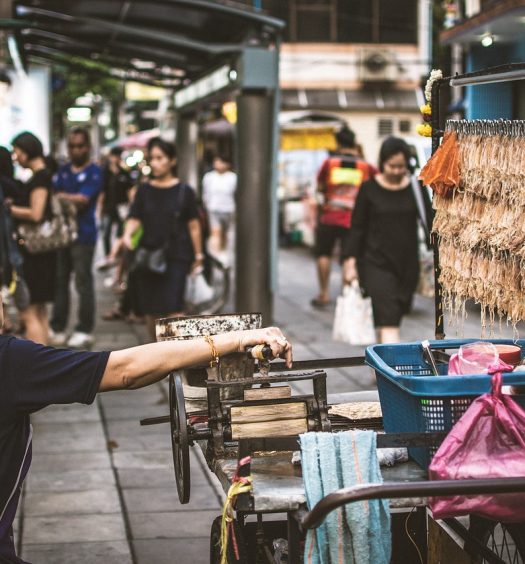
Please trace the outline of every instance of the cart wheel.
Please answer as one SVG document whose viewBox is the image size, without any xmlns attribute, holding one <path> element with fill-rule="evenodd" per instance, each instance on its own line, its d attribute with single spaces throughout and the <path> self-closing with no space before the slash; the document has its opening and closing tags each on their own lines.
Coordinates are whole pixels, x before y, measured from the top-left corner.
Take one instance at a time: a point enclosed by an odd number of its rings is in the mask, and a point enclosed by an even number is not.
<svg viewBox="0 0 525 564">
<path fill-rule="evenodd" d="M 233 522 L 233 526 L 238 549 L 238 558 L 237 558 L 231 537 L 228 543 L 227 554 L 227 564 L 248 564 L 245 542 L 241 527 L 236 519 Z M 210 564 L 220 564 L 221 560 L 220 532 L 221 530 L 221 516 L 218 516 L 213 522 L 211 529 L 210 542 Z"/>
<path fill-rule="evenodd" d="M 523 523 L 503 523 L 490 521 L 476 516 L 471 516 L 470 521 L 469 531 L 506 564 L 525 564 L 525 528 Z M 488 560 L 476 554 L 476 549 L 466 545 L 466 550 L 473 556 L 472 560 L 472 564 L 488 564 Z"/>
<path fill-rule="evenodd" d="M 169 377 L 169 395 L 172 450 L 178 496 L 181 504 L 185 504 L 189 502 L 190 496 L 190 468 L 189 447 L 186 412 L 183 388 L 180 374 L 175 374 L 171 373 Z"/>
</svg>

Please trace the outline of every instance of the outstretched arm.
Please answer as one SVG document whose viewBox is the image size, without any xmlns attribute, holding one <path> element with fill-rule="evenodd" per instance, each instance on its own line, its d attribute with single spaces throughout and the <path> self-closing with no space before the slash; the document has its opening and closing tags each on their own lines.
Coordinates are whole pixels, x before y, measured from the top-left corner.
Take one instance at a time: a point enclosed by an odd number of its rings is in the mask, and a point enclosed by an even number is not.
<svg viewBox="0 0 525 564">
<path fill-rule="evenodd" d="M 172 371 L 189 366 L 204 364 L 212 360 L 212 350 L 210 344 L 203 338 L 198 338 L 185 341 L 167 341 L 143 345 L 111 353 L 99 387 L 99 392 L 122 389 L 136 389 L 150 385 L 161 380 Z M 267 344 L 272 348 L 273 356 L 286 358 L 287 366 L 291 367 L 292 359 L 292 347 L 278 328 L 271 327 L 257 330 L 232 332 L 213 336 L 213 340 L 219 356 L 245 350 L 249 346 L 260 344 Z"/>
</svg>

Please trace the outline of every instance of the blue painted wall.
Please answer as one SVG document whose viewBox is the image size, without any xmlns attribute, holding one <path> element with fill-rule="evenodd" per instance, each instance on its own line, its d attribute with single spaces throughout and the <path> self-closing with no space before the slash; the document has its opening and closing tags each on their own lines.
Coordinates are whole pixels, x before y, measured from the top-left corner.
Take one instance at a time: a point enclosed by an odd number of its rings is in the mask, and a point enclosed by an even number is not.
<svg viewBox="0 0 525 564">
<path fill-rule="evenodd" d="M 513 119 L 514 82 L 497 84 L 466 87 L 465 104 L 465 115 L 467 119 Z M 467 59 L 467 72 L 469 72 L 507 63 L 525 61 L 525 40 L 510 44 L 495 44 L 486 48 L 480 45 L 471 46 Z"/>
</svg>

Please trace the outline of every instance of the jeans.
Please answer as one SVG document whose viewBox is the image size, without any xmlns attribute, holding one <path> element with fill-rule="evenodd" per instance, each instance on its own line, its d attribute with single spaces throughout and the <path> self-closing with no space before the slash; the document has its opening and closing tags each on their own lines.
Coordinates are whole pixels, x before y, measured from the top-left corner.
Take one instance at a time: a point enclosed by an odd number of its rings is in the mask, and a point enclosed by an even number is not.
<svg viewBox="0 0 525 564">
<path fill-rule="evenodd" d="M 54 332 L 60 333 L 64 332 L 68 323 L 70 300 L 69 288 L 71 273 L 74 273 L 76 290 L 79 298 L 79 316 L 75 331 L 89 333 L 93 332 L 95 321 L 95 297 L 92 267 L 95 245 L 90 245 L 78 243 L 74 243 L 71 247 L 58 251 L 56 291 L 51 326 Z"/>
<path fill-rule="evenodd" d="M 113 225 L 117 224 L 117 237 L 121 237 L 123 232 L 123 222 L 120 217 L 117 210 L 115 209 L 108 212 L 104 212 L 101 223 L 102 223 L 103 241 L 105 256 L 109 256 L 111 249 L 111 238 Z"/>
</svg>

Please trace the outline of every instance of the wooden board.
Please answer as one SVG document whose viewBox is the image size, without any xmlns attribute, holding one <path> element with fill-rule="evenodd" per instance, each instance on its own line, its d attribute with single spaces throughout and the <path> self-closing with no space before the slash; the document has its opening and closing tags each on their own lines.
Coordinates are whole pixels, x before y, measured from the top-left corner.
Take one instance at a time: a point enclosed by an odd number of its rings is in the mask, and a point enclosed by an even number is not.
<svg viewBox="0 0 525 564">
<path fill-rule="evenodd" d="M 303 402 L 292 402 L 290 403 L 231 407 L 231 424 L 252 423 L 287 420 L 291 419 L 306 418 L 307 414 L 306 404 Z"/>
<path fill-rule="evenodd" d="M 282 398 L 286 398 L 291 397 L 291 387 L 287 385 L 282 386 L 275 386 L 262 388 L 256 388 L 244 390 L 244 401 L 257 400 L 271 399 Z"/>
<path fill-rule="evenodd" d="M 305 417 L 299 419 L 281 420 L 251 423 L 235 424 L 231 424 L 232 436 L 234 440 L 250 438 L 262 438 L 277 437 L 294 436 L 309 431 Z"/>
<path fill-rule="evenodd" d="M 445 530 L 445 529 L 432 518 L 428 515 L 428 547 L 427 564 L 440 564 L 444 562 L 448 562 L 456 564 L 471 564 L 472 560 L 470 557 Z"/>
</svg>

